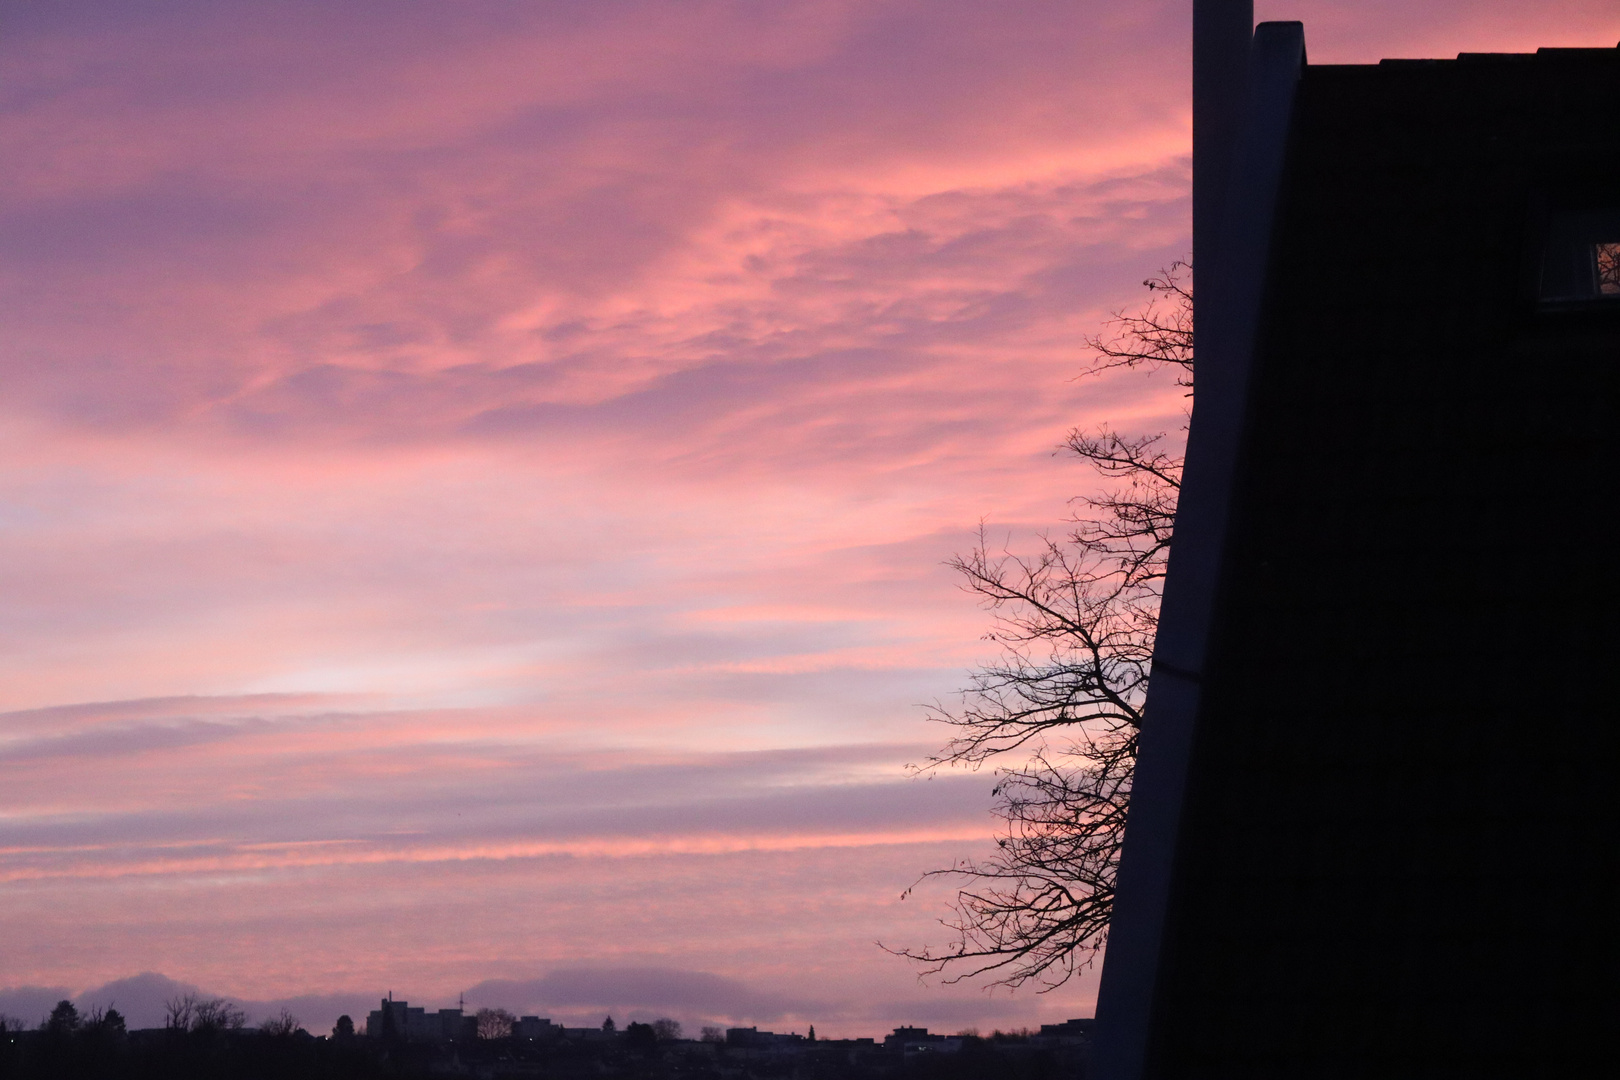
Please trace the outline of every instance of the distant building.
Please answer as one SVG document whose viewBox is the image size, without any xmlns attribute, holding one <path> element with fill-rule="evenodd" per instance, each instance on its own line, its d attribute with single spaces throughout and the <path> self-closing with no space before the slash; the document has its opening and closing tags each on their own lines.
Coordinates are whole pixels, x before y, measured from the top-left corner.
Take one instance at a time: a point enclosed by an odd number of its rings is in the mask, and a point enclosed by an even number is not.
<svg viewBox="0 0 1620 1080">
<path fill-rule="evenodd" d="M 726 1032 L 726 1045 L 733 1048 L 746 1049 L 780 1049 L 806 1042 L 805 1037 L 797 1034 L 782 1034 L 766 1031 L 760 1031 L 753 1027 L 729 1028 Z"/>
<path fill-rule="evenodd" d="M 964 1043 L 962 1037 L 951 1037 L 929 1033 L 928 1029 L 916 1027 L 898 1027 L 889 1035 L 884 1038 L 885 1049 L 900 1051 L 908 1055 L 931 1052 L 952 1052 L 959 1051 Z"/>
<path fill-rule="evenodd" d="M 534 1040 L 549 1039 L 561 1036 L 563 1029 L 558 1025 L 554 1025 L 549 1019 L 532 1016 L 521 1016 L 516 1023 L 513 1033 L 517 1038 Z"/>
<path fill-rule="evenodd" d="M 1056 1024 L 1043 1024 L 1040 1028 L 1040 1036 L 1049 1039 L 1076 1040 L 1086 1040 L 1090 1038 L 1095 1021 L 1091 1019 L 1072 1019 Z"/>
<path fill-rule="evenodd" d="M 432 1013 L 421 1007 L 409 1007 L 407 1002 L 382 999 L 379 1009 L 368 1014 L 365 1033 L 370 1037 L 395 1037 L 411 1042 L 437 1043 L 466 1040 L 476 1037 L 475 1018 L 464 1014 L 462 1009 L 441 1009 Z"/>
</svg>

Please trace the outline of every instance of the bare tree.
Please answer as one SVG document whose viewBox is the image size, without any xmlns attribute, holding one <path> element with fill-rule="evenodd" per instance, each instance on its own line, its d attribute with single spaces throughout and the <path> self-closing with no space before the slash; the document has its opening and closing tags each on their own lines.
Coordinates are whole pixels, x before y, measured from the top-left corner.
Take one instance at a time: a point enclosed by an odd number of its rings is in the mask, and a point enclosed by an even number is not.
<svg viewBox="0 0 1620 1080">
<path fill-rule="evenodd" d="M 185 995 L 168 999 L 165 1003 L 165 1029 L 184 1032 L 190 1030 L 196 997 L 190 994 Z"/>
<path fill-rule="evenodd" d="M 923 769 L 957 765 L 977 768 L 1016 752 L 1024 760 L 997 768 L 994 809 L 1005 825 L 993 855 L 927 873 L 922 880 L 945 878 L 960 882 L 952 916 L 942 922 L 955 938 L 948 946 L 892 950 L 921 964 L 926 975 L 950 971 L 948 982 L 989 974 L 997 985 L 1056 987 L 1092 961 L 1106 942 L 1129 799 L 1182 469 L 1180 450 L 1163 433 L 1127 436 L 1105 426 L 1091 431 L 1073 430 L 1063 446 L 1111 482 L 1101 494 L 1076 498 L 1071 530 L 1059 540 L 1046 536 L 1033 556 L 994 550 L 982 526 L 976 548 L 949 563 L 993 614 L 989 639 L 1003 647 L 1000 659 L 972 673 L 959 708 L 934 707 L 929 718 L 954 727 L 956 735 Z M 1136 314 L 1114 313 L 1110 336 L 1087 339 L 1092 355 L 1084 376 L 1116 369 L 1171 369 L 1190 397 L 1193 383 L 1192 267 L 1179 261 L 1143 283 L 1153 296 Z"/>
<path fill-rule="evenodd" d="M 475 1015 L 476 1034 L 479 1039 L 490 1040 L 507 1038 L 513 1034 L 517 1020 L 513 1014 L 503 1008 L 480 1008 Z"/>
<path fill-rule="evenodd" d="M 261 1023 L 259 1030 L 262 1034 L 277 1038 L 290 1038 L 298 1033 L 301 1029 L 301 1023 L 297 1017 L 284 1007 L 273 1017 Z"/>
<path fill-rule="evenodd" d="M 189 993 L 169 1000 L 165 1002 L 165 1028 L 183 1032 L 207 1032 L 242 1029 L 246 1023 L 246 1013 L 223 998 L 200 998 L 194 994 Z"/>
<path fill-rule="evenodd" d="M 246 1015 L 244 1011 L 223 998 L 199 999 L 195 1005 L 192 1022 L 192 1031 L 200 1031 L 239 1030 L 246 1026 Z"/>
<path fill-rule="evenodd" d="M 92 1007 L 83 1019 L 83 1027 L 88 1030 L 118 1037 L 126 1035 L 126 1020 L 115 1008 L 109 1006 L 105 1008 L 98 1005 Z"/>
<path fill-rule="evenodd" d="M 678 1041 L 682 1036 L 682 1026 L 679 1022 L 669 1018 L 660 1018 L 653 1021 L 652 1028 L 659 1042 Z"/>
</svg>

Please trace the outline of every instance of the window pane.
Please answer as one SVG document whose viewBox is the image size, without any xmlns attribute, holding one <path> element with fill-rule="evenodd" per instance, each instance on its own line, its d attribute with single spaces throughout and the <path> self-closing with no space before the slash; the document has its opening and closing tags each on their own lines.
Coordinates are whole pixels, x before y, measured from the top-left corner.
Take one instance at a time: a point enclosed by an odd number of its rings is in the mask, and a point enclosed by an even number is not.
<svg viewBox="0 0 1620 1080">
<path fill-rule="evenodd" d="M 1620 295 L 1620 242 L 1597 243 L 1594 247 L 1597 289 L 1601 295 Z"/>
</svg>

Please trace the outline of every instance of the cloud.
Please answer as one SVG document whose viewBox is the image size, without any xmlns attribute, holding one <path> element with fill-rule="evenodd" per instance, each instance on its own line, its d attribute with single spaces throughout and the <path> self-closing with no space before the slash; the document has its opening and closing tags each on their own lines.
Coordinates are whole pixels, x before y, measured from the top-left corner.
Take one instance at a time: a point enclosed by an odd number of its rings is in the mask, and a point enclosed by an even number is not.
<svg viewBox="0 0 1620 1080">
<path fill-rule="evenodd" d="M 554 1010 L 567 1012 L 661 1010 L 684 1016 L 700 1016 L 737 1021 L 768 1022 L 786 1016 L 812 1016 L 829 1012 L 833 1008 L 823 1001 L 789 997 L 755 988 L 739 980 L 701 971 L 655 968 L 602 968 L 581 967 L 556 970 L 533 980 L 486 980 L 465 991 L 469 1004 L 543 1013 Z"/>
<path fill-rule="evenodd" d="M 817 1011 L 764 1023 L 816 1023 L 819 1031 L 868 1035 L 909 1019 L 890 1005 L 926 997 L 971 1002 L 990 999 L 972 988 L 918 987 L 914 972 L 873 945 L 940 944 L 946 890 L 929 885 L 902 902 L 898 893 L 923 870 L 983 852 L 983 842 L 916 842 L 699 852 L 656 850 L 634 856 L 556 855 L 528 857 L 220 867 L 143 878 L 46 878 L 7 885 L 7 916 L 30 930 L 8 942 L 8 968 L 82 973 L 83 985 L 96 986 L 125 966 L 158 971 L 244 1005 L 255 1018 L 273 1014 L 278 1003 L 320 987 L 322 993 L 348 992 L 326 1019 L 305 1002 L 291 1008 L 307 1024 L 330 1024 L 338 1011 L 358 1016 L 388 991 L 415 1004 L 453 1005 L 460 989 L 487 979 L 528 983 L 540 973 L 587 969 L 700 971 L 744 984 L 762 1012 L 793 1006 Z M 1090 976 L 1062 993 L 1013 996 L 1020 1023 L 1083 1014 L 1096 987 Z M 638 1019 L 664 1014 L 692 1024 L 730 1019 L 657 1006 L 621 1004 Z M 600 1023 L 594 1005 L 548 1006 L 557 1021 Z"/>
<path fill-rule="evenodd" d="M 43 1021 L 58 1002 L 72 997 L 67 988 L 36 986 L 13 986 L 0 989 L 0 1014 L 31 1027 Z"/>
<path fill-rule="evenodd" d="M 1009 1021 L 1027 1023 L 1028 1009 L 1026 1004 L 1008 997 L 997 998 L 980 995 L 969 998 L 916 997 L 884 1002 L 879 1009 L 868 1008 L 868 1015 L 873 1019 L 899 1016 L 905 1026 L 931 1026 L 938 1030 L 956 1031 L 966 1027 L 981 1027 L 986 1034 L 999 1023 Z"/>
<path fill-rule="evenodd" d="M 832 1000 L 780 994 L 709 972 L 664 968 L 578 968 L 557 969 L 536 980 L 486 980 L 464 992 L 469 1006 L 505 1007 L 517 1012 L 588 1017 L 603 1013 L 621 1017 L 673 1016 L 688 1024 L 711 1022 L 723 1025 L 814 1024 L 882 1033 L 884 1024 L 933 1025 L 954 1030 L 965 1025 L 988 1025 L 1029 1015 L 1025 1004 L 1006 997 L 907 998 L 876 1001 L 851 998 Z"/>
<path fill-rule="evenodd" d="M 247 731 L 264 730 L 265 722 L 248 720 L 232 723 L 193 721 L 156 725 L 129 726 L 120 728 L 104 727 L 92 732 L 46 737 L 26 741 L 18 740 L 0 745 L 0 763 L 44 759 L 73 759 L 89 757 L 127 757 L 135 754 L 177 749 L 233 739 Z"/>
<path fill-rule="evenodd" d="M 192 874 L 209 869 L 343 865 L 395 860 L 528 857 L 549 853 L 628 853 L 885 842 L 908 837 L 973 834 L 984 828 L 988 779 L 952 774 L 927 783 L 908 780 L 900 765 L 923 757 L 926 745 L 862 744 L 731 752 L 612 751 L 536 741 L 502 713 L 448 712 L 256 717 L 233 722 L 179 720 L 137 726 L 121 721 L 66 735 L 13 741 L 0 755 L 0 767 L 17 771 L 0 871 L 10 881 L 61 875 Z M 109 781 L 107 802 L 84 798 L 71 816 L 50 811 L 57 776 L 88 776 L 101 769 Z M 39 809 L 24 812 L 31 791 Z"/>
<path fill-rule="evenodd" d="M 207 697 L 193 695 L 118 701 L 80 703 L 0 712 L 0 724 L 7 733 L 34 730 L 59 732 L 65 727 L 93 726 L 141 721 L 178 719 L 194 723 L 205 717 L 243 719 L 261 716 L 268 712 L 280 715 L 296 715 L 314 708 L 336 708 L 356 703 L 353 695 L 281 694 L 254 694 Z"/>
<path fill-rule="evenodd" d="M 155 972 L 144 973 L 112 981 L 77 995 L 74 1001 L 82 1013 L 94 1008 L 117 1009 L 130 1029 L 157 1028 L 165 1025 L 167 1003 L 191 995 L 206 998 L 220 995 L 208 994 L 194 984 L 178 981 Z"/>
<path fill-rule="evenodd" d="M 202 998 L 224 997 L 245 1011 L 250 1026 L 277 1016 L 284 1008 L 315 1034 L 324 1034 L 341 1014 L 363 1017 L 376 1004 L 377 998 L 363 993 L 304 994 L 263 1000 L 244 999 L 211 992 L 191 983 L 179 981 L 154 971 L 114 980 L 72 998 L 82 1014 L 92 1009 L 118 1009 L 130 1030 L 165 1026 L 168 1002 L 190 995 Z M 0 991 L 0 1001 L 7 994 L 16 991 Z"/>
<path fill-rule="evenodd" d="M 771 364 L 832 389 L 851 368 L 915 380 L 933 366 L 910 350 L 1019 332 L 1077 298 L 1077 288 L 1120 254 L 1181 244 L 1185 170 L 1163 171 L 1181 151 L 1184 121 L 1169 95 L 1100 77 L 1119 63 L 1085 6 L 1051 4 L 1029 21 L 992 19 L 969 3 L 932 10 L 832 3 L 795 18 L 721 4 L 690 7 L 679 21 L 646 4 L 613 5 L 595 18 L 458 9 L 437 14 L 438 35 L 366 31 L 367 49 L 337 65 L 311 62 L 355 31 L 348 17 L 313 11 L 296 20 L 251 16 L 258 48 L 227 67 L 234 5 L 153 15 L 152 24 L 106 39 L 84 24 L 25 18 L 12 32 L 58 60 L 57 93 L 34 99 L 9 121 L 29 161 L 53 161 L 52 183 L 16 175 L 18 199 L 0 213 L 0 236 L 31 268 L 10 283 L 19 344 L 0 356 L 26 406 L 63 423 L 141 430 L 219 425 L 247 437 L 442 439 L 462 433 L 637 429 L 637 415 L 723 418 L 794 387 L 778 379 L 719 386 L 703 372 Z M 1124 228 L 1108 200 L 1164 207 L 1161 223 Z M 1107 24 L 1106 35 L 1159 49 L 1150 19 Z M 163 26 L 173 36 L 152 68 L 127 43 Z M 1059 42 L 1066 23 L 1094 73 L 1086 85 L 1067 78 L 1076 58 Z M 100 301 L 101 319 L 75 319 L 68 284 Z M 88 104 L 103 95 L 134 104 L 115 125 Z M 907 76 L 899 76 L 888 41 L 906 40 Z M 1133 190 L 1097 176 L 1145 173 Z M 985 78 L 1000 59 L 1016 80 Z M 963 67 L 962 41 L 975 41 L 972 67 Z"/>
</svg>

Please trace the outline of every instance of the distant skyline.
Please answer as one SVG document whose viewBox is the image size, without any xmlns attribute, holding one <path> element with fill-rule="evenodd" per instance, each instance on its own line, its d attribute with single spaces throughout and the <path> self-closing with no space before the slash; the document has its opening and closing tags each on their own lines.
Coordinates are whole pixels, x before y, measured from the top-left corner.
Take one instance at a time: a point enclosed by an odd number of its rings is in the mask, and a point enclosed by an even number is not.
<svg viewBox="0 0 1620 1080">
<path fill-rule="evenodd" d="M 331 1030 L 340 1015 L 347 1015 L 364 1031 L 366 1017 L 385 998 L 430 1010 L 464 1007 L 470 1014 L 480 1008 L 504 1008 L 519 1014 L 540 1014 L 562 1026 L 598 1028 L 610 1014 L 621 1028 L 630 1022 L 676 1017 L 695 1039 L 702 1026 L 725 1025 L 729 1016 L 751 1014 L 767 1025 L 793 1009 L 814 1010 L 823 1004 L 754 990 L 736 980 L 701 973 L 629 968 L 613 970 L 579 968 L 554 972 L 545 978 L 521 981 L 493 980 L 474 985 L 443 999 L 414 997 L 398 990 L 296 995 L 265 1000 L 233 997 L 232 1003 L 244 1009 L 249 1027 L 278 1016 L 283 1009 L 293 1014 L 305 1029 L 318 1036 Z M 148 972 L 77 992 L 62 986 L 14 987 L 0 990 L 0 1015 L 34 1026 L 62 1000 L 71 1000 L 83 1015 L 116 1008 L 130 1030 L 165 1026 L 168 1003 L 190 996 L 200 999 L 217 997 L 210 989 Z"/>
<path fill-rule="evenodd" d="M 919 873 L 988 848 L 989 774 L 906 775 L 944 739 L 916 706 L 949 696 L 991 651 L 985 618 L 941 565 L 983 522 L 1016 546 L 1061 523 L 1091 478 L 1052 450 L 1073 425 L 1174 431 L 1182 402 L 1174 383 L 1122 374 L 1076 383 L 1085 336 L 1144 298 L 1140 279 L 1188 252 L 1190 2 L 455 3 L 18 2 L 0 20 L 0 926 L 0 1013 L 149 973 L 250 1003 L 300 1000 L 313 1031 L 340 1001 L 494 1004 L 574 1023 L 651 1016 L 863 1036 L 901 1025 L 1015 1027 L 1091 1014 L 1096 970 L 1045 997 L 928 983 L 874 945 L 942 941 L 943 888 L 898 899 Z M 1313 63 L 1617 43 L 1620 13 L 1606 2 L 1345 3 L 1257 3 L 1258 18 L 1301 18 Z"/>
</svg>

